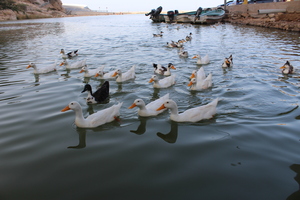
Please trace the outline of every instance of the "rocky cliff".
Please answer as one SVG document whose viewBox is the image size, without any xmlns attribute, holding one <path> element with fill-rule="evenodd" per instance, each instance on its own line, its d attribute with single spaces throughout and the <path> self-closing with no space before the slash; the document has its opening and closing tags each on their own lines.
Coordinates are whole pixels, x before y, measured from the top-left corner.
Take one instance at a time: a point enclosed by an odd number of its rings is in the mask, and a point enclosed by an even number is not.
<svg viewBox="0 0 300 200">
<path fill-rule="evenodd" d="M 64 7 L 63 9 L 61 0 L 1 0 L 0 3 L 0 21 L 9 20 L 27 19 L 40 18 L 44 18 L 61 17 L 66 15 L 65 12 Z"/>
</svg>

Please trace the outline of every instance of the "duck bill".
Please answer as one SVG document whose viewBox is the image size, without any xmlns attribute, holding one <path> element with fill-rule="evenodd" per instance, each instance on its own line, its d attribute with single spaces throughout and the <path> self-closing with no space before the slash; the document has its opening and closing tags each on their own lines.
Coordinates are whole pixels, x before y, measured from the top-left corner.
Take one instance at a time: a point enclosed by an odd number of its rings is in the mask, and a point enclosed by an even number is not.
<svg viewBox="0 0 300 200">
<path fill-rule="evenodd" d="M 71 109 L 69 108 L 71 107 L 67 106 L 65 108 L 61 110 L 61 112 L 65 112 L 66 111 Z"/>
<path fill-rule="evenodd" d="M 80 70 L 79 74 L 80 73 L 83 73 L 84 71 L 85 70 Z"/>
<path fill-rule="evenodd" d="M 194 56 L 191 58 L 194 59 L 198 57 Z"/>
<path fill-rule="evenodd" d="M 286 66 L 282 66 L 281 68 L 280 66 L 280 69 L 284 69 L 285 67 Z M 27 66 L 27 68 L 28 68 L 28 67 Z"/>
<path fill-rule="evenodd" d="M 155 111 L 159 111 L 166 108 L 164 105 L 165 104 L 161 105 L 161 107 L 160 107 Z"/>
<path fill-rule="evenodd" d="M 149 81 L 149 83 L 152 83 L 154 80 L 152 77 Z"/>
<path fill-rule="evenodd" d="M 94 77 L 98 77 L 99 75 L 99 73 L 96 73 Z"/>
<path fill-rule="evenodd" d="M 31 67 L 31 65 L 29 65 L 25 68 L 27 69 Z"/>
<path fill-rule="evenodd" d="M 191 86 L 193 84 L 191 80 L 187 86 Z"/>
<path fill-rule="evenodd" d="M 118 73 L 116 72 L 111 76 L 113 77 L 117 76 Z"/>
<path fill-rule="evenodd" d="M 190 79 L 195 78 L 195 74 L 192 74 L 190 77 Z"/>
<path fill-rule="evenodd" d="M 177 70 L 176 69 L 174 65 L 173 66 L 172 64 L 171 69 Z"/>
<path fill-rule="evenodd" d="M 136 104 L 134 103 L 129 107 L 128 108 L 128 109 L 132 109 L 132 108 L 136 107 Z"/>
<path fill-rule="evenodd" d="M 64 65 L 63 61 L 60 65 L 61 66 L 63 66 Z"/>
</svg>

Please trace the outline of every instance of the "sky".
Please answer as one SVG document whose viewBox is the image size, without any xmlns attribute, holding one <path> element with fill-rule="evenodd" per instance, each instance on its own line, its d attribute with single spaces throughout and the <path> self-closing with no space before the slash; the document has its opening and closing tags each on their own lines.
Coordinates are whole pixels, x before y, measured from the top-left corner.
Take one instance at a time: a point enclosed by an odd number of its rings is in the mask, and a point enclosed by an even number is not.
<svg viewBox="0 0 300 200">
<path fill-rule="evenodd" d="M 152 8 L 153 10 L 160 6 L 163 6 L 163 11 L 176 10 L 188 11 L 192 10 L 196 10 L 200 7 L 204 8 L 211 7 L 215 7 L 219 5 L 224 3 L 224 0 L 184 0 L 182 1 L 174 0 L 121 0 L 61 0 L 63 4 L 76 4 L 89 6 L 88 7 L 93 10 L 107 10 L 110 12 L 126 12 L 141 11 L 150 12 Z"/>
</svg>

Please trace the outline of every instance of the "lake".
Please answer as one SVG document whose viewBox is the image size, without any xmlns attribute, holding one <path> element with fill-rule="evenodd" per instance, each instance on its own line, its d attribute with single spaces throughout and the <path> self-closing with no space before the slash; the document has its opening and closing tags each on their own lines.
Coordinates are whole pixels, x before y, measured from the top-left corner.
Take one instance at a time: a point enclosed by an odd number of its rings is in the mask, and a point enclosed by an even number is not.
<svg viewBox="0 0 300 200">
<path fill-rule="evenodd" d="M 293 200 L 299 199 L 300 153 L 300 135 L 299 128 L 300 120 L 299 95 L 300 79 L 300 33 L 258 27 L 227 24 L 219 24 L 214 26 L 154 23 L 143 15 L 103 16 L 77 17 L 0 22 L 0 43 L 1 47 L 0 60 L 0 109 L 1 113 L 0 154 L 0 198 L 5 200 L 26 199 L 48 200 L 59 199 L 69 200 L 80 199 L 153 199 L 192 200 L 207 199 L 211 200 L 230 199 L 254 200 L 252 199 Z M 118 84 L 114 79 L 110 80 L 110 96 L 108 102 L 92 105 L 86 105 L 87 93 L 81 93 L 86 83 L 90 84 L 94 90 L 105 82 L 97 78 L 84 78 L 79 68 L 68 70 L 58 64 L 63 60 L 60 53 L 61 48 L 66 51 L 79 50 L 76 58 L 67 60 L 71 63 L 85 59 L 88 67 L 92 69 L 104 65 L 107 72 L 120 68 L 125 71 L 135 64 L 136 68 L 136 79 Z M 218 96 L 217 114 L 211 119 L 193 123 L 178 123 L 170 120 L 168 111 L 150 118 L 137 117 L 137 108 L 127 109 L 138 97 L 148 103 L 168 93 L 178 105 L 179 112 L 209 103 Z M 71 101 L 79 101 L 85 116 L 123 101 L 119 120 L 92 129 L 78 128 L 74 123 L 75 115 L 73 111 L 61 112 Z M 172 62 L 177 69 L 171 71 L 176 77 L 176 85 L 163 89 L 154 89 L 149 81 L 153 73 L 153 62 L 166 66 Z M 191 91 L 187 85 L 192 71 L 204 67 L 206 74 L 213 73 L 213 87 L 200 91 Z M 189 55 L 188 59 L 179 57 L 177 49 L 166 47 L 167 42 L 184 38 L 192 32 L 192 40 L 183 44 Z M 57 71 L 38 75 L 33 74 L 32 68 L 26 69 L 29 63 L 34 61 L 39 69 L 57 61 Z M 296 69 L 296 73 L 289 75 L 282 75 L 280 67 L 288 60 Z M 206 65 L 197 65 L 192 56 L 198 54 L 202 56 L 209 55 L 210 63 Z M 222 69 L 224 58 L 233 55 L 233 67 L 229 69 Z M 163 30 L 163 37 L 153 37 L 153 33 L 158 33 Z"/>
</svg>

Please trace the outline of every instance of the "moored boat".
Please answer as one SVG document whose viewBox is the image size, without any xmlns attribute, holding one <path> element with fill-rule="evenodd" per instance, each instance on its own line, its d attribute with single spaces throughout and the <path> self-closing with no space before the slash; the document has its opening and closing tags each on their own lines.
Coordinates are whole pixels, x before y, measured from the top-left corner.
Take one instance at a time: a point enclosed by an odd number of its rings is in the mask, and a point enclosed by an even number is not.
<svg viewBox="0 0 300 200">
<path fill-rule="evenodd" d="M 167 14 L 161 14 L 155 15 L 156 12 L 157 14 L 157 10 L 161 13 L 162 9 L 161 5 L 156 11 L 154 8 L 150 13 L 149 13 L 145 16 L 151 15 L 150 18 L 154 22 L 178 23 L 182 23 L 203 24 L 212 24 L 217 23 L 221 21 L 225 15 L 225 11 L 221 8 L 218 8 L 213 10 L 210 8 L 204 9 L 204 10 L 200 7 L 195 11 L 180 13 L 177 10 L 173 11 L 168 11 Z"/>
</svg>

